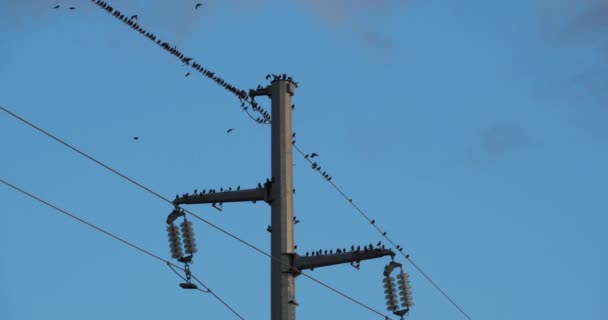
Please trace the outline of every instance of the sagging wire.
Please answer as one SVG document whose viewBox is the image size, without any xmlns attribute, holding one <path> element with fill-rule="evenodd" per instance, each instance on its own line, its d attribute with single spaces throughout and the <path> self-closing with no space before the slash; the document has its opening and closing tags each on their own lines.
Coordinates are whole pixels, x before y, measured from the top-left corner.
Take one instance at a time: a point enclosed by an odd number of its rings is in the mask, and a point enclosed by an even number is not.
<svg viewBox="0 0 608 320">
<path fill-rule="evenodd" d="M 155 259 L 165 263 L 181 278 L 185 280 L 175 269 L 178 269 L 188 273 L 194 279 L 205 288 L 205 290 L 197 289 L 200 291 L 206 293 L 210 293 L 221 303 L 239 318 L 243 320 L 245 319 L 221 298 L 214 293 L 188 270 L 176 265 L 169 261 L 164 259 L 159 256 L 116 235 L 67 211 L 56 206 L 47 201 L 12 184 L 0 178 L 0 182 L 9 187 L 63 214 L 100 232 L 149 256 Z"/>
<path fill-rule="evenodd" d="M 105 1 L 99 0 L 91 0 L 91 2 L 128 26 L 153 42 L 172 55 L 178 58 L 181 62 L 190 67 L 195 71 L 210 79 L 237 97 L 241 103 L 241 109 L 253 120 L 260 124 L 269 124 L 271 120 L 269 113 L 264 110 L 253 98 L 248 95 L 246 91 L 240 89 L 230 84 L 222 78 L 218 76 L 213 72 L 198 63 L 192 58 L 185 55 L 174 45 L 160 39 L 154 34 L 144 29 L 137 23 L 137 19 L 135 15 L 132 16 L 126 15 L 115 9 Z M 249 108 L 254 111 L 262 115 L 256 118 L 249 112 Z"/>
</svg>

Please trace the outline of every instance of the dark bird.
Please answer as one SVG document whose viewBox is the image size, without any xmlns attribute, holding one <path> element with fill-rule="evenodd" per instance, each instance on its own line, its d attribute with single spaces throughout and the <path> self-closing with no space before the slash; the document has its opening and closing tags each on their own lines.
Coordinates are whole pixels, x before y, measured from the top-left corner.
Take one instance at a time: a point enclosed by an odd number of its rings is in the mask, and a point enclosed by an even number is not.
<svg viewBox="0 0 608 320">
<path fill-rule="evenodd" d="M 137 20 L 138 19 L 138 15 L 134 15 L 129 18 L 132 20 Z"/>
<path fill-rule="evenodd" d="M 139 140 L 139 137 L 135 136 L 134 138 L 133 136 L 133 140 Z"/>
<path fill-rule="evenodd" d="M 292 110 L 295 110 L 295 104 L 292 104 L 291 107 Z"/>
<path fill-rule="evenodd" d="M 294 250 L 297 250 L 297 245 L 294 245 Z"/>
<path fill-rule="evenodd" d="M 299 220 L 294 217 L 294 224 L 296 224 L 300 222 L 300 220 Z"/>
<path fill-rule="evenodd" d="M 383 232 L 383 234 L 381 235 L 386 236 L 387 232 Z"/>
<path fill-rule="evenodd" d="M 316 153 L 312 153 L 310 156 L 312 158 L 320 156 Z"/>
<path fill-rule="evenodd" d="M 234 128 L 231 128 L 227 130 L 226 133 L 229 133 L 235 130 Z"/>
<path fill-rule="evenodd" d="M 262 187 L 261 183 L 258 183 L 257 187 L 258 189 L 262 189 Z"/>
<path fill-rule="evenodd" d="M 375 218 L 373 221 L 372 219 L 370 223 L 372 224 L 375 224 Z"/>
<path fill-rule="evenodd" d="M 381 242 L 380 240 L 377 244 L 377 247 L 381 246 Z"/>
<path fill-rule="evenodd" d="M 53 7 L 53 9 L 57 9 L 61 6 L 59 5 L 57 5 Z"/>
<path fill-rule="evenodd" d="M 77 8 L 73 7 L 69 7 L 69 10 L 74 10 Z"/>
<path fill-rule="evenodd" d="M 266 231 L 268 232 L 272 232 L 272 229 L 270 225 L 268 225 Z"/>
<path fill-rule="evenodd" d="M 236 190 L 238 190 L 236 191 L 240 190 L 240 186 L 237 186 Z"/>
<path fill-rule="evenodd" d="M 190 72 L 189 72 L 185 74 L 185 78 L 186 77 L 190 76 Z"/>
<path fill-rule="evenodd" d="M 182 61 L 187 64 L 191 62 L 190 61 L 193 59 L 191 58 L 187 57 L 182 60 Z"/>
<path fill-rule="evenodd" d="M 202 3 L 198 3 L 195 5 L 195 9 L 198 9 L 201 5 L 202 7 Z"/>
<path fill-rule="evenodd" d="M 296 133 L 294 131 L 292 134 L 292 138 L 295 138 L 296 137 Z"/>
</svg>

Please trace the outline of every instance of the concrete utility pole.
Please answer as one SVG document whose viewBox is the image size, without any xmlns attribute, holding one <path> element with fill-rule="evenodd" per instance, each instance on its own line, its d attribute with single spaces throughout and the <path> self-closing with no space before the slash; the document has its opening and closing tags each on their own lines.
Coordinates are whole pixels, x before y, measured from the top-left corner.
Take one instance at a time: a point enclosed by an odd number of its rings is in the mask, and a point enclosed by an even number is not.
<svg viewBox="0 0 608 320">
<path fill-rule="evenodd" d="M 394 257 L 395 253 L 388 249 L 373 248 L 361 250 L 354 250 L 332 254 L 318 254 L 314 256 L 300 256 L 294 252 L 293 186 L 292 131 L 292 119 L 291 98 L 295 92 L 295 84 L 283 75 L 283 79 L 275 79 L 268 87 L 250 91 L 249 96 L 268 96 L 272 99 L 271 116 L 271 178 L 264 185 L 260 185 L 255 189 L 194 194 L 185 194 L 175 199 L 173 203 L 177 205 L 186 204 L 221 204 L 225 202 L 257 201 L 263 200 L 270 204 L 271 208 L 271 278 L 271 320 L 296 320 L 295 308 L 298 304 L 295 293 L 295 277 L 304 270 L 344 263 L 358 263 L 359 261 L 388 256 Z"/>
<path fill-rule="evenodd" d="M 295 90 L 295 85 L 289 81 L 280 80 L 272 82 L 269 92 L 272 101 L 271 112 L 271 162 L 273 183 L 271 193 L 271 254 L 274 259 L 271 263 L 271 320 L 280 320 L 295 319 L 295 276 L 293 270 L 288 267 L 294 265 L 293 186 L 292 132 L 292 119 L 291 98 Z"/>
</svg>

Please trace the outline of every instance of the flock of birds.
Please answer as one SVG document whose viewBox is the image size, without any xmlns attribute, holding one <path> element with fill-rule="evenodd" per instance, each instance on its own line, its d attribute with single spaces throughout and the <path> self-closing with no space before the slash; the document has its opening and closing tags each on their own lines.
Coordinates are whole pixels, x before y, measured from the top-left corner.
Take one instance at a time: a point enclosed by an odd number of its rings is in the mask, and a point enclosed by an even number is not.
<svg viewBox="0 0 608 320">
<path fill-rule="evenodd" d="M 99 0 L 90 0 L 94 3 L 136 31 L 145 36 L 150 40 L 154 42 L 166 51 L 180 59 L 184 64 L 190 67 L 194 70 L 202 74 L 236 96 L 241 102 L 241 107 L 246 113 L 251 105 L 251 109 L 260 114 L 261 116 L 253 119 L 258 123 L 263 124 L 270 124 L 270 114 L 255 102 L 254 98 L 249 96 L 247 92 L 239 89 L 224 80 L 213 72 L 205 68 L 201 65 L 193 61 L 193 58 L 185 56 L 177 47 L 159 39 L 152 33 L 147 31 L 137 24 L 138 16 L 134 15 L 131 16 L 123 14 L 109 5 L 105 1 Z M 287 75 L 274 75 L 276 79 L 288 79 Z M 195 10 L 202 6 L 202 2 L 195 5 Z M 269 79 L 273 76 L 269 74 Z M 189 71 L 186 76 L 190 75 Z"/>
<path fill-rule="evenodd" d="M 315 251 L 307 252 L 306 251 L 305 256 L 315 256 L 328 255 L 348 253 L 369 252 L 378 252 L 387 248 L 382 243 L 382 242 L 378 242 L 376 246 L 372 244 L 362 246 L 364 247 L 358 246 L 351 245 L 349 252 L 346 248 L 337 248 L 334 253 L 334 250 L 323 250 L 323 249 Z M 297 249 L 297 246 L 294 246 L 294 250 Z"/>
<path fill-rule="evenodd" d="M 332 178 L 325 170 L 322 170 L 322 168 L 318 163 L 311 160 L 311 168 L 314 170 L 318 171 L 323 177 L 325 179 L 330 182 L 331 182 Z M 319 156 L 318 154 L 313 152 L 313 153 L 304 155 L 305 159 L 312 159 Z"/>
</svg>

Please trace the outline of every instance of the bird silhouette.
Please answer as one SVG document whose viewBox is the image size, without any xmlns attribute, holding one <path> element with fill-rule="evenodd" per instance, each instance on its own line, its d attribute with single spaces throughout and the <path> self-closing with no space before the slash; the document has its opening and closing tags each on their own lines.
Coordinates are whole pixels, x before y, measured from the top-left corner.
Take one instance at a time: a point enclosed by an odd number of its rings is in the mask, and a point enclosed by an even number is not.
<svg viewBox="0 0 608 320">
<path fill-rule="evenodd" d="M 195 6 L 195 10 L 197 10 L 201 5 L 202 7 L 202 3 L 197 3 Z"/>
<path fill-rule="evenodd" d="M 268 225 L 266 231 L 268 232 L 272 232 L 272 229 L 270 225 Z"/>
<path fill-rule="evenodd" d="M 190 76 L 190 72 L 187 72 L 185 76 L 186 77 Z"/>
<path fill-rule="evenodd" d="M 139 140 L 139 137 L 135 136 L 134 138 L 133 136 L 133 140 Z"/>
<path fill-rule="evenodd" d="M 138 15 L 134 15 L 129 18 L 132 20 L 137 20 L 138 19 Z"/>
<path fill-rule="evenodd" d="M 312 153 L 310 156 L 310 158 L 318 157 L 319 155 L 316 153 Z"/>
<path fill-rule="evenodd" d="M 227 130 L 226 133 L 230 133 L 235 130 L 235 128 L 231 128 Z"/>
<path fill-rule="evenodd" d="M 375 224 L 375 219 L 373 220 L 371 220 L 370 224 Z"/>
<path fill-rule="evenodd" d="M 74 10 L 77 8 L 73 7 L 69 7 L 69 10 Z"/>
<path fill-rule="evenodd" d="M 53 7 L 53 9 L 57 9 L 61 6 L 59 5 L 57 5 Z"/>
</svg>

